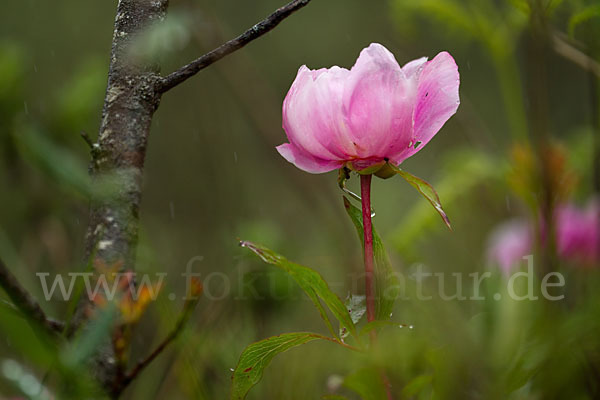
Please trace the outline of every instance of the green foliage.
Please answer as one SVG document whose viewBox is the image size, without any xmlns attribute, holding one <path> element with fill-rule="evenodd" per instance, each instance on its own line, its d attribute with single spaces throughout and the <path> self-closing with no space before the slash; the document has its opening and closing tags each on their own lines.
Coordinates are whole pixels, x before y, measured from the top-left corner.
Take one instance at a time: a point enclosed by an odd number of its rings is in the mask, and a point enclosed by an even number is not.
<svg viewBox="0 0 600 400">
<path fill-rule="evenodd" d="M 79 333 L 73 342 L 68 345 L 66 350 L 62 355 L 64 364 L 73 368 L 80 367 L 100 347 L 104 345 L 110 345 L 110 339 L 112 332 L 118 313 L 116 306 L 112 303 L 108 303 L 107 307 L 99 309 L 98 315 Z"/>
<path fill-rule="evenodd" d="M 404 398 L 412 398 L 418 394 L 422 391 L 427 387 L 431 385 L 433 378 L 434 377 L 430 375 L 426 374 L 424 375 L 420 375 L 416 377 L 407 383 L 402 390 L 402 394 Z"/>
<path fill-rule="evenodd" d="M 452 207 L 462 198 L 477 188 L 485 184 L 499 183 L 504 177 L 508 167 L 507 163 L 497 159 L 483 152 L 472 150 L 458 149 L 448 156 L 441 169 L 441 176 L 435 184 L 439 194 L 444 200 L 446 207 Z M 439 222 L 427 203 L 417 202 L 408 212 L 404 213 L 404 218 L 391 235 L 395 248 L 406 257 L 412 258 L 416 256 L 415 242 L 421 237 L 432 230 Z"/>
<path fill-rule="evenodd" d="M 232 379 L 232 383 L 231 400 L 243 400 L 251 388 L 259 382 L 262 377 L 264 370 L 275 356 L 292 348 L 318 339 L 325 340 L 330 340 L 330 339 L 314 333 L 299 332 L 282 334 L 262 340 L 250 345 L 244 350 L 234 371 Z"/>
<path fill-rule="evenodd" d="M 575 36 L 576 30 L 579 25 L 592 19 L 600 17 L 600 4 L 593 4 L 586 7 L 582 10 L 572 15 L 569 20 L 568 27 L 568 33 L 570 37 L 574 38 Z"/>
<path fill-rule="evenodd" d="M 384 383 L 382 379 L 382 373 L 374 368 L 364 368 L 346 377 L 344 381 L 344 386 L 359 394 L 363 400 L 387 400 L 388 398 L 386 394 Z"/>
<path fill-rule="evenodd" d="M 165 20 L 152 25 L 145 31 L 135 39 L 135 43 L 130 50 L 130 56 L 147 60 L 156 60 L 162 58 L 170 53 L 180 50 L 186 46 L 190 39 L 192 21 L 186 14 L 174 12 L 169 14 Z"/>
<path fill-rule="evenodd" d="M 60 130 L 61 136 L 68 136 L 78 139 L 78 134 L 94 116 L 99 115 L 102 105 L 102 97 L 106 88 L 106 75 L 108 67 L 105 62 L 95 59 L 89 59 L 76 69 L 69 81 L 64 84 L 59 94 L 54 113 L 58 123 L 57 130 Z"/>
<path fill-rule="evenodd" d="M 85 166 L 82 162 L 67 150 L 52 143 L 48 137 L 34 127 L 25 125 L 18 129 L 15 135 L 16 142 L 21 153 L 28 161 L 40 171 L 59 185 L 73 193 L 82 196 L 87 197 L 91 195 L 92 187 L 90 179 Z"/>
<path fill-rule="evenodd" d="M 0 112 L 3 112 L 2 108 L 7 106 L 11 102 L 15 100 L 14 98 L 18 93 L 23 82 L 24 74 L 24 68 L 25 58 L 24 49 L 16 43 L 12 42 L 0 42 Z"/>
<path fill-rule="evenodd" d="M 114 197 L 118 188 L 115 180 L 119 179 L 116 174 L 110 174 L 93 182 L 88 174 L 86 166 L 76 156 L 66 149 L 53 143 L 45 134 L 35 127 L 24 124 L 17 128 L 14 136 L 21 155 L 34 167 L 60 187 L 73 195 L 94 199 L 104 199 Z"/>
<path fill-rule="evenodd" d="M 419 193 L 425 197 L 438 213 L 448 228 L 451 229 L 450 221 L 442 207 L 440 199 L 436 191 L 428 182 L 409 173 L 395 166 L 391 165 L 391 167 L 397 175 L 401 176 L 406 181 L 414 187 Z"/>
<path fill-rule="evenodd" d="M 398 279 L 394 272 L 382 242 L 374 227 L 373 228 L 373 247 L 375 267 L 374 275 L 375 277 L 375 285 L 376 319 L 388 320 L 391 316 L 393 310 L 394 304 L 399 292 Z M 348 199 L 344 196 L 344 205 L 347 213 L 350 217 L 355 227 L 363 248 L 364 248 L 364 232 L 361 210 L 351 204 Z"/>
<path fill-rule="evenodd" d="M 436 22 L 431 26 L 444 25 L 443 34 L 454 33 L 458 43 L 473 42 L 479 44 L 489 56 L 495 68 L 502 97 L 503 104 L 510 124 L 510 132 L 513 138 L 520 140 L 525 140 L 527 136 L 527 124 L 523 94 L 519 69 L 514 56 L 519 37 L 527 26 L 528 21 L 529 5 L 519 0 L 497 4 L 487 0 L 468 0 L 464 1 L 450 0 L 424 0 L 420 1 L 400 0 L 394 0 L 392 4 L 399 27 L 411 26 L 423 19 L 426 23 Z"/>
<path fill-rule="evenodd" d="M 328 285 L 319 273 L 307 267 L 302 266 L 289 261 L 284 257 L 272 251 L 267 248 L 247 241 L 242 241 L 241 246 L 248 248 L 257 255 L 265 262 L 277 266 L 292 276 L 318 309 L 328 328 L 333 336 L 337 336 L 330 319 L 323 307 L 320 300 L 322 300 L 343 327 L 352 335 L 356 337 L 357 333 L 356 328 L 344 304 L 338 296 L 330 290 Z"/>
</svg>

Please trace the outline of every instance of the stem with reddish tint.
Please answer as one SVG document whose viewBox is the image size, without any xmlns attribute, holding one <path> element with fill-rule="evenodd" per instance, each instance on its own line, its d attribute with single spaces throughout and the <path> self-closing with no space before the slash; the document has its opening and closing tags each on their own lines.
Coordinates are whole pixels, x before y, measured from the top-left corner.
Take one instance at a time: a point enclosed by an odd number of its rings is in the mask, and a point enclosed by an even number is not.
<svg viewBox="0 0 600 400">
<path fill-rule="evenodd" d="M 361 194 L 364 246 L 365 282 L 365 290 L 367 314 L 367 320 L 370 322 L 375 320 L 375 310 L 374 287 L 373 281 L 374 267 L 373 238 L 370 193 L 372 175 L 361 175 Z M 389 400 L 393 399 L 391 392 L 391 386 L 388 378 L 383 369 L 380 373 L 386 391 L 386 395 Z M 370 339 L 372 344 L 376 341 L 376 330 L 370 330 Z"/>
<path fill-rule="evenodd" d="M 373 272 L 374 268 L 373 245 L 372 223 L 371 216 L 371 210 L 370 191 L 372 175 L 360 175 L 361 183 L 362 214 L 364 234 L 364 254 L 365 276 L 365 288 L 367 315 L 368 322 L 375 321 L 375 306 L 373 288 Z"/>
</svg>

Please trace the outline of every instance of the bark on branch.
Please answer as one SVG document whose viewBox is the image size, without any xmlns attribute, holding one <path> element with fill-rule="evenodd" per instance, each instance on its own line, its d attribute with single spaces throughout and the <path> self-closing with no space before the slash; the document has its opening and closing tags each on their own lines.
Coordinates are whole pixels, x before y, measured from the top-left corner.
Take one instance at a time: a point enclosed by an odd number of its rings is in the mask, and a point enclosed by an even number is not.
<svg viewBox="0 0 600 400">
<path fill-rule="evenodd" d="M 145 32 L 148 27 L 164 19 L 169 0 L 119 0 L 114 28 L 107 87 L 98 139 L 90 168 L 94 182 L 104 182 L 108 176 L 112 183 L 111 196 L 91 200 L 90 215 L 86 237 L 86 256 L 94 259 L 95 266 L 110 266 L 119 263 L 126 270 L 134 270 L 136 248 L 138 238 L 139 210 L 142 192 L 142 177 L 147 143 L 152 117 L 160 102 L 160 94 L 155 91 L 156 84 L 159 80 L 158 67 L 133 56 L 132 50 L 137 38 Z M 118 370 L 111 341 L 109 337 L 96 354 L 93 371 L 102 387 L 110 388 L 116 379 Z M 72 326 L 77 327 L 85 318 L 85 309 L 91 305 L 90 299 L 83 298 Z"/>
<path fill-rule="evenodd" d="M 237 37 L 227 42 L 177 70 L 160 80 L 157 87 L 158 92 L 163 93 L 178 85 L 220 59 L 236 51 L 275 28 L 279 23 L 296 11 L 308 4 L 312 0 L 294 0 L 286 5 L 278 9 L 266 18 L 249 29 Z"/>
<path fill-rule="evenodd" d="M 142 195 L 142 181 L 144 164 L 152 117 L 159 105 L 162 94 L 196 74 L 201 70 L 273 29 L 284 19 L 310 2 L 310 0 L 295 0 L 282 7 L 241 35 L 165 77 L 161 77 L 157 66 L 135 56 L 131 50 L 136 46 L 136 40 L 152 25 L 164 19 L 168 5 L 168 0 L 119 0 L 115 20 L 107 87 L 97 143 L 92 143 L 92 159 L 90 169 L 94 182 L 103 183 L 108 176 L 113 184 L 110 197 L 91 199 L 90 216 L 86 237 L 86 258 L 93 258 L 95 267 L 107 267 L 119 264 L 125 270 L 134 271 L 139 225 L 139 212 Z M 97 380 L 114 399 L 120 394 L 112 389 L 119 380 L 119 370 L 110 338 L 98 350 L 93 362 Z M 86 309 L 94 305 L 85 297 L 79 306 L 76 316 L 70 325 L 75 329 L 85 322 Z M 161 352 L 160 348 L 134 370 L 134 377 Z M 168 337 L 165 346 L 174 339 L 175 335 Z"/>
</svg>

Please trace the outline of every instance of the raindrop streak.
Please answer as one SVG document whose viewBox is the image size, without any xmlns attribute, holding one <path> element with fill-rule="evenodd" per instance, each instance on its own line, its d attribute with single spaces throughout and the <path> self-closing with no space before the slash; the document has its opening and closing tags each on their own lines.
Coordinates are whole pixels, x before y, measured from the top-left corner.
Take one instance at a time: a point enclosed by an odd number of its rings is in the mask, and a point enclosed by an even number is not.
<svg viewBox="0 0 600 400">
<path fill-rule="evenodd" d="M 27 102 L 25 101 L 22 103 L 24 104 L 24 108 L 25 114 L 28 114 L 29 113 L 28 106 Z"/>
<path fill-rule="evenodd" d="M 171 202 L 169 202 L 170 213 L 171 219 L 175 220 L 175 213 L 174 204 L 171 200 Z"/>
<path fill-rule="evenodd" d="M 237 151 L 236 153 L 235 151 L 233 152 L 234 158 L 234 162 L 237 163 L 238 161 Z"/>
</svg>

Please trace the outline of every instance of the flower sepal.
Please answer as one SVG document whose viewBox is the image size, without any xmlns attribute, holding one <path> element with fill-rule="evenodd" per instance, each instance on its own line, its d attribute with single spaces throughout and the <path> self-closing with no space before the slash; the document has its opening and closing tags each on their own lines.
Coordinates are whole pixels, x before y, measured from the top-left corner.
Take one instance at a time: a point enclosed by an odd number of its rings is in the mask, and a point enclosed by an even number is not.
<svg viewBox="0 0 600 400">
<path fill-rule="evenodd" d="M 378 162 L 374 162 L 371 160 L 356 160 L 347 162 L 345 166 L 350 170 L 356 172 L 361 175 L 370 175 L 375 174 L 386 165 L 386 161 L 382 160 Z"/>
<path fill-rule="evenodd" d="M 382 179 L 387 179 L 392 177 L 396 175 L 396 172 L 394 168 L 398 168 L 387 162 L 374 174 L 378 177 Z"/>
</svg>

